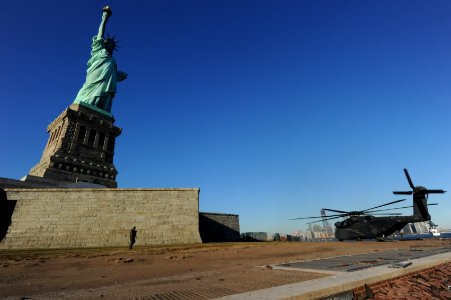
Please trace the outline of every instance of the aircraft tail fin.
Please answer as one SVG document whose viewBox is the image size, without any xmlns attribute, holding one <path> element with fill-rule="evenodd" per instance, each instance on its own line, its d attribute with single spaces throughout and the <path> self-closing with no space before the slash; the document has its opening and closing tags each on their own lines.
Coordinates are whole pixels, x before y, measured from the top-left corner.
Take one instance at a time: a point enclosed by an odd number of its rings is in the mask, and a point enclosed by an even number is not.
<svg viewBox="0 0 451 300">
<path fill-rule="evenodd" d="M 414 216 L 422 220 L 420 221 L 427 221 L 431 220 L 431 216 L 429 214 L 427 204 L 427 196 L 423 195 L 414 195 L 413 200 L 413 210 Z"/>
</svg>

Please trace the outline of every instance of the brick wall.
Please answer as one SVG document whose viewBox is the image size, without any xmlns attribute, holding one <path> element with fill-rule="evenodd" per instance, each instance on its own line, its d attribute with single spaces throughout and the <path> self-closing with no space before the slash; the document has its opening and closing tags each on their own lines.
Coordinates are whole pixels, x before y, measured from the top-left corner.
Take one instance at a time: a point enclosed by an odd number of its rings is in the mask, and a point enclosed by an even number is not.
<svg viewBox="0 0 451 300">
<path fill-rule="evenodd" d="M 0 242 L 0 249 L 51 248 L 82 247 L 122 246 L 127 246 L 129 242 L 129 230 L 135 225 L 138 232 L 135 245 L 200 243 L 198 211 L 199 201 L 199 189 L 193 189 L 6 189 L 7 201 L 15 201 L 14 210 L 5 238 Z"/>
<path fill-rule="evenodd" d="M 449 284 L 444 284 L 449 281 L 451 273 L 451 263 L 450 262 L 422 270 L 406 274 L 401 276 L 365 286 L 353 289 L 354 299 L 367 299 L 368 293 L 371 295 L 376 296 L 376 299 L 410 299 L 414 300 L 419 299 L 446 299 L 451 299 L 451 292 L 449 288 Z"/>
<path fill-rule="evenodd" d="M 212 213 L 201 212 L 199 215 L 200 232 L 201 238 L 203 243 L 210 242 L 235 242 L 240 240 L 239 216 L 232 214 Z"/>
</svg>

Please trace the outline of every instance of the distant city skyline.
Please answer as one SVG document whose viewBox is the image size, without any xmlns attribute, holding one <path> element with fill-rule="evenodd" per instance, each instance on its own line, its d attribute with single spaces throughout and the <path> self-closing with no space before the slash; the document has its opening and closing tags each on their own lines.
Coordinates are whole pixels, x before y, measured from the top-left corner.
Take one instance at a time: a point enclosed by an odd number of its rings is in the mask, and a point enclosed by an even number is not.
<svg viewBox="0 0 451 300">
<path fill-rule="evenodd" d="M 398 199 L 391 191 L 409 188 L 402 169 L 407 167 L 415 184 L 448 191 L 451 187 L 451 127 L 448 121 L 451 109 L 451 4 L 447 1 L 294 1 L 184 1 L 180 0 L 135 2 L 112 1 L 108 2 L 113 12 L 106 31 L 121 42 L 119 52 L 114 54 L 120 69 L 129 74 L 127 80 L 120 84 L 111 109 L 117 123 L 123 130 L 116 142 L 115 165 L 119 173 L 117 179 L 119 187 L 200 187 L 200 211 L 239 214 L 242 232 L 293 232 L 308 228 L 305 220 L 289 221 L 293 218 L 320 215 L 320 209 L 361 210 Z M 4 2 L 0 14 L 0 35 L 4 43 L 0 50 L 0 62 L 3 76 L 0 85 L 0 101 L 3 113 L 0 119 L 0 177 L 20 179 L 39 161 L 48 138 L 45 127 L 73 102 L 85 79 L 92 37 L 97 33 L 101 10 L 105 3 L 85 0 L 72 2 L 44 1 Z M 442 228 L 451 228 L 451 200 L 448 194 L 430 196 L 428 201 L 440 204 L 430 207 L 431 220 Z M 410 195 L 400 206 L 412 205 Z M 405 215 L 413 214 L 411 209 L 399 210 Z"/>
</svg>

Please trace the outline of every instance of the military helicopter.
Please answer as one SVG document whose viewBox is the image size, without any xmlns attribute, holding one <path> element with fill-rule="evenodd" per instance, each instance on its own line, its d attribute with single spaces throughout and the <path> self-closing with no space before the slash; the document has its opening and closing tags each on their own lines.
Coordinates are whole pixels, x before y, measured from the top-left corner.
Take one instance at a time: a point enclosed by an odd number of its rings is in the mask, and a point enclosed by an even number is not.
<svg viewBox="0 0 451 300">
<path fill-rule="evenodd" d="M 357 211 L 346 211 L 330 209 L 324 209 L 322 210 L 338 213 L 326 216 L 308 217 L 291 219 L 289 220 L 310 219 L 321 218 L 321 220 L 309 222 L 308 224 L 312 223 L 341 218 L 347 219 L 335 223 L 335 236 L 339 241 L 348 240 L 374 239 L 381 240 L 395 232 L 400 230 L 409 223 L 415 222 L 430 221 L 431 217 L 428 212 L 428 205 L 437 205 L 437 203 L 427 204 L 429 194 L 445 193 L 445 191 L 440 189 L 428 189 L 422 186 L 414 186 L 407 169 L 403 169 L 411 190 L 412 191 L 394 191 L 393 194 L 398 195 L 413 195 L 413 205 L 401 207 L 376 210 L 379 208 L 404 201 L 407 199 L 397 200 L 370 208 L 365 210 Z M 402 209 L 413 207 L 413 215 L 409 216 L 402 216 L 396 213 L 388 214 L 389 216 L 378 217 L 374 215 L 384 215 L 387 213 L 379 213 L 383 211 Z"/>
</svg>

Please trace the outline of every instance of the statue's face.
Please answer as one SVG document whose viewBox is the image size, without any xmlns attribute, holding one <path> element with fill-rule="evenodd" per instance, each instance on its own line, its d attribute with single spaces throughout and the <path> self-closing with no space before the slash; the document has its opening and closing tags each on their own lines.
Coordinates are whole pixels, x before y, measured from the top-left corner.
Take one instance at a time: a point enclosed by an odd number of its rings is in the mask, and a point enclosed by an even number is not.
<svg viewBox="0 0 451 300">
<path fill-rule="evenodd" d="M 104 46 L 107 51 L 111 54 L 112 54 L 116 46 L 114 41 L 110 39 L 106 39 L 104 42 Z"/>
</svg>

